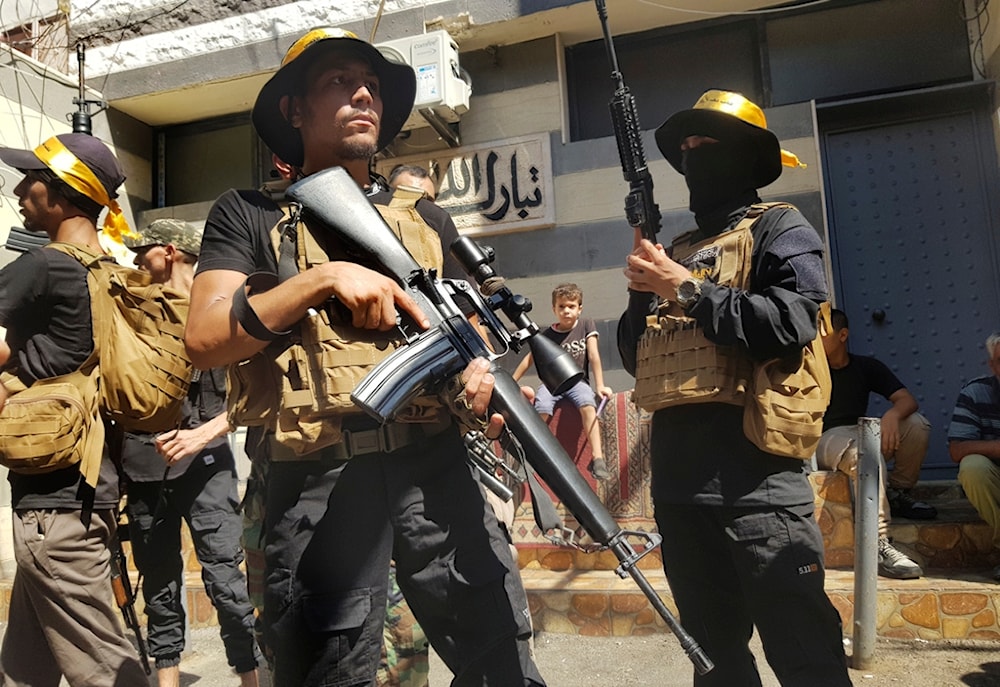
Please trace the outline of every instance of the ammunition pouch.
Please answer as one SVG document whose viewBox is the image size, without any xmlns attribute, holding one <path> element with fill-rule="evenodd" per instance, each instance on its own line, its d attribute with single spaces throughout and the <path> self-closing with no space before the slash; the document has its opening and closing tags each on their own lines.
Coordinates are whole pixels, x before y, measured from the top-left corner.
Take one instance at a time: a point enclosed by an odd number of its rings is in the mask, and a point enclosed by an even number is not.
<svg viewBox="0 0 1000 687">
<path fill-rule="evenodd" d="M 821 337 L 831 329 L 829 321 L 829 303 L 824 303 L 821 309 L 817 336 L 802 351 L 801 355 L 791 360 L 773 359 L 755 365 L 754 374 L 744 410 L 743 426 L 746 437 L 759 448 L 773 454 L 806 460 L 814 454 L 823 430 L 823 417 L 829 403 L 832 386 L 831 375 Z"/>
<path fill-rule="evenodd" d="M 648 326 L 638 344 L 636 384 L 632 399 L 644 410 L 653 411 L 676 405 L 706 402 L 722 402 L 740 405 L 750 378 L 751 364 L 747 355 L 735 347 L 719 346 L 708 340 L 692 318 L 663 316 Z"/>
<path fill-rule="evenodd" d="M 96 355 L 92 355 L 81 369 L 65 375 L 39 380 L 27 388 L 16 375 L 4 371 L 0 378 L 10 395 L 0 411 L 0 464 L 19 474 L 32 475 L 42 474 L 77 465 L 88 484 L 95 486 L 98 480 L 105 435 L 105 425 L 99 414 Z"/>
<path fill-rule="evenodd" d="M 741 405 L 752 371 L 752 364 L 747 353 L 735 346 L 720 346 L 709 340 L 693 318 L 687 317 L 676 304 L 666 302 L 661 310 L 666 314 L 650 316 L 637 348 L 636 386 L 633 398 L 641 408 L 652 411 L 675 405 L 705 402 L 720 402 Z M 750 229 L 761 213 L 759 212 L 741 221 L 733 230 L 701 241 L 695 241 L 691 232 L 676 238 L 671 247 L 671 258 L 689 266 L 698 278 L 709 279 L 715 283 L 745 289 L 749 286 L 753 240 Z"/>
</svg>

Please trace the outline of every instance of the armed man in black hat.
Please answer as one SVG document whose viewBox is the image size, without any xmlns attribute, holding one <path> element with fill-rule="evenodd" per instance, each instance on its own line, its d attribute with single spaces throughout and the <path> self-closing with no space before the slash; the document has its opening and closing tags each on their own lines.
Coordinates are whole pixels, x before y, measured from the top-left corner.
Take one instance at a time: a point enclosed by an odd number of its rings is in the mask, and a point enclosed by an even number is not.
<svg viewBox="0 0 1000 687">
<path fill-rule="evenodd" d="M 839 615 L 824 592 L 823 541 L 813 515 L 813 493 L 803 468 L 809 445 L 819 438 L 824 399 L 792 394 L 790 416 L 801 415 L 813 438 L 797 437 L 789 422 L 759 431 L 764 413 L 754 401 L 775 373 L 807 380 L 798 386 L 812 393 L 829 385 L 829 372 L 817 340 L 817 316 L 827 295 L 821 238 L 799 211 L 787 203 L 762 203 L 757 190 L 777 180 L 784 165 L 798 166 L 796 157 L 782 150 L 759 107 L 737 93 L 715 90 L 706 92 L 691 109 L 674 114 L 656 132 L 656 142 L 664 157 L 685 178 L 697 228 L 676 238 L 668 251 L 636 234 L 635 248 L 627 259 L 629 304 L 619 323 L 619 346 L 625 366 L 636 376 L 635 400 L 653 413 L 651 429 L 652 496 L 666 574 L 684 625 L 715 663 L 715 669 L 694 679 L 697 686 L 761 685 L 749 639 L 757 628 L 769 663 L 782 685 L 849 686 Z"/>
<path fill-rule="evenodd" d="M 451 409 L 466 408 L 471 422 L 486 414 L 494 382 L 486 360 L 472 361 L 444 394 L 419 397 L 397 420 L 380 427 L 351 402 L 350 393 L 372 366 L 399 343 L 395 327 L 399 311 L 426 325 L 428 320 L 396 282 L 366 266 L 330 229 L 301 217 L 291 203 L 258 191 L 229 191 L 218 199 L 207 220 L 186 334 L 189 352 L 199 368 L 230 364 L 229 420 L 250 426 L 247 442 L 253 461 L 266 461 L 264 642 L 274 657 L 276 685 L 370 685 L 379 661 L 390 557 L 395 559 L 399 584 L 434 647 L 455 675 L 454 685 L 544 685 L 529 654 L 528 607 L 503 533 L 464 460 L 465 448 Z M 416 77 L 409 66 L 388 61 L 378 50 L 345 30 L 319 27 L 296 41 L 257 98 L 252 116 L 257 132 L 276 155 L 306 176 L 337 166 L 349 172 L 419 263 L 449 277 L 462 274 L 442 257 L 458 233 L 448 215 L 413 190 L 390 191 L 387 182 L 370 172 L 370 158 L 395 138 L 412 109 Z M 482 421 L 488 436 L 498 436 L 501 417 Z"/>
</svg>

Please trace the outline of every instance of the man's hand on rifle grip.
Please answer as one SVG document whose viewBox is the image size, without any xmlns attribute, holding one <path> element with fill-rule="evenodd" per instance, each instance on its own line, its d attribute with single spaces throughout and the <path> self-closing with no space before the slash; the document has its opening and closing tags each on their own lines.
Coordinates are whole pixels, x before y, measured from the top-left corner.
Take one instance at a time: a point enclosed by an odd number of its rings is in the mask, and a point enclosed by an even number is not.
<svg viewBox="0 0 1000 687">
<path fill-rule="evenodd" d="M 396 326 L 398 317 L 397 312 L 409 314 L 425 330 L 431 324 L 413 298 L 392 279 L 360 265 L 339 261 L 334 261 L 311 268 L 321 272 L 328 286 L 325 290 L 351 311 L 353 327 L 386 331 Z"/>
<path fill-rule="evenodd" d="M 633 291 L 653 293 L 664 299 L 675 300 L 677 286 L 686 279 L 692 277 L 692 273 L 682 265 L 669 258 L 661 244 L 655 244 L 645 239 L 639 239 L 635 248 L 626 259 L 626 266 L 623 272 L 628 282 L 628 288 Z"/>
</svg>

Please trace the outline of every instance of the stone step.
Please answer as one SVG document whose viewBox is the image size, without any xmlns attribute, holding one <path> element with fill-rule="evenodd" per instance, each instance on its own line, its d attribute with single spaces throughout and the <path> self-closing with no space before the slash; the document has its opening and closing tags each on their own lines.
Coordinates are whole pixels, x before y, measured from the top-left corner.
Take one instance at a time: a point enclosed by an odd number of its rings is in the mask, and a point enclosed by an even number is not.
<svg viewBox="0 0 1000 687">
<path fill-rule="evenodd" d="M 607 552 L 588 554 L 561 550 L 550 552 L 547 563 L 569 560 L 563 553 L 599 559 L 593 568 L 573 567 L 557 570 L 543 568 L 540 558 L 533 558 L 521 571 L 536 631 L 593 636 L 633 636 L 669 633 L 669 629 L 631 579 L 620 579 L 613 570 L 613 556 Z M 878 636 L 899 639 L 946 640 L 971 639 L 996 641 L 1000 651 L 1000 585 L 989 578 L 989 569 L 968 570 L 930 569 L 922 578 L 914 580 L 895 580 L 878 577 L 876 625 Z M 850 635 L 853 627 L 854 575 L 850 569 L 829 569 L 825 586 L 828 595 L 840 614 L 845 634 Z M 197 574 L 187 573 L 185 577 L 186 607 L 191 629 L 218 625 L 217 616 Z M 653 553 L 642 560 L 640 566 L 646 578 L 676 617 L 677 610 L 658 559 Z M 8 579 L 0 582 L 0 621 L 6 621 L 11 585 Z M 143 624 L 142 599 L 139 594 L 136 610 Z"/>
<path fill-rule="evenodd" d="M 961 572 L 933 570 L 919 580 L 900 580 L 878 579 L 876 627 L 878 636 L 903 639 L 944 640 L 967 639 L 994 640 L 1000 645 L 1000 585 L 990 580 L 986 571 Z M 536 631 L 596 636 L 629 636 L 668 633 L 669 629 L 631 579 L 622 579 L 610 570 L 573 570 L 556 571 L 529 567 L 521 570 Z M 828 570 L 826 580 L 827 594 L 840 614 L 845 634 L 851 634 L 853 626 L 854 575 L 852 570 Z M 662 570 L 650 569 L 643 573 L 675 616 L 676 609 Z"/>
<path fill-rule="evenodd" d="M 966 499 L 955 481 L 923 485 L 914 490 L 913 497 L 931 502 L 938 510 L 938 517 L 930 522 L 894 518 L 888 530 L 896 545 L 924 567 L 925 575 L 918 580 L 895 580 L 879 577 L 877 585 L 877 633 L 883 637 L 927 640 L 980 639 L 1000 641 L 1000 586 L 990 578 L 991 569 L 1000 563 L 1000 553 L 992 545 L 991 532 Z M 613 572 L 619 561 L 609 552 L 587 553 L 576 549 L 556 548 L 547 542 L 533 522 L 530 502 L 523 502 L 518 510 L 513 535 L 519 550 L 519 562 L 537 630 L 575 634 L 620 636 L 670 632 L 631 579 L 622 580 Z M 854 587 L 854 530 L 848 478 L 839 472 L 820 472 L 810 475 L 816 499 L 816 517 L 823 534 L 827 565 L 826 591 L 841 615 L 846 634 L 852 632 Z M 593 485 L 622 528 L 649 532 L 655 529 L 648 493 L 648 474 L 632 465 L 609 483 Z M 670 608 L 675 609 L 662 569 L 659 550 L 653 550 L 637 565 Z M 584 545 L 589 541 L 565 509 L 559 508 L 567 526 Z"/>
<path fill-rule="evenodd" d="M 994 567 L 1000 563 L 1000 552 L 993 546 L 991 529 L 981 518 L 966 498 L 957 482 L 939 482 L 919 485 L 912 492 L 914 498 L 928 502 L 938 510 L 938 516 L 932 520 L 912 520 L 895 517 L 889 523 L 889 535 L 897 547 L 926 569 L 948 569 L 961 570 Z M 810 475 L 816 497 L 816 517 L 823 535 L 827 567 L 833 568 L 854 566 L 854 525 L 848 478 L 840 472 L 818 472 Z"/>
<path fill-rule="evenodd" d="M 925 576 L 916 580 L 894 580 L 878 577 L 877 633 L 882 637 L 931 640 L 973 639 L 1000 640 L 1000 585 L 990 579 L 989 573 L 995 559 L 985 525 L 959 504 L 949 513 L 943 510 L 938 521 L 922 522 L 900 520 L 891 525 L 896 544 L 925 566 Z M 621 579 L 613 572 L 619 561 L 608 550 L 592 553 L 522 540 L 519 544 L 519 563 L 537 631 L 590 635 L 623 636 L 670 632 L 631 579 Z M 819 510 L 821 527 L 832 523 L 837 534 L 828 533 L 826 590 L 841 616 L 847 634 L 853 628 L 853 549 L 838 549 L 835 536 L 844 536 L 844 516 L 827 512 L 828 506 Z M 217 625 L 217 617 L 201 583 L 198 565 L 185 530 L 184 534 L 186 607 L 192 629 Z M 677 613 L 662 568 L 658 549 L 639 560 L 638 567 L 671 610 Z M 11 580 L 0 581 L 0 620 L 6 620 Z M 521 505 L 515 530 L 531 528 L 530 505 Z M 141 594 L 136 607 L 142 619 Z M 829 560 L 838 555 L 848 562 Z M 627 523 L 631 528 L 639 523 L 634 520 Z"/>
</svg>

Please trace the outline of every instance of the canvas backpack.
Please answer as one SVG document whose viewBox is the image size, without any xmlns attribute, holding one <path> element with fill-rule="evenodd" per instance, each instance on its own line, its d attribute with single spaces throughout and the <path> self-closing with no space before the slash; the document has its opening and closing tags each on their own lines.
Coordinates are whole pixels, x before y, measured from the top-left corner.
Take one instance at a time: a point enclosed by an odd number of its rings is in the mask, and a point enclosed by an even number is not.
<svg viewBox="0 0 1000 687">
<path fill-rule="evenodd" d="M 79 464 L 81 473 L 91 486 L 96 486 L 99 473 L 105 429 L 98 407 L 97 353 L 95 349 L 78 370 L 65 375 L 38 380 L 29 387 L 12 371 L 0 372 L 0 380 L 10 395 L 0 411 L 0 464 L 19 474 L 41 474 Z"/>
<path fill-rule="evenodd" d="M 73 244 L 52 242 L 49 247 L 63 252 L 79 260 L 88 270 L 95 349 L 99 351 L 99 406 L 103 417 L 115 421 L 124 431 L 154 433 L 177 427 L 181 418 L 183 401 L 189 389 L 193 368 L 184 346 L 183 335 L 189 304 L 188 297 L 162 284 L 153 283 L 147 273 L 117 264 L 110 256 L 94 253 Z"/>
</svg>

